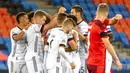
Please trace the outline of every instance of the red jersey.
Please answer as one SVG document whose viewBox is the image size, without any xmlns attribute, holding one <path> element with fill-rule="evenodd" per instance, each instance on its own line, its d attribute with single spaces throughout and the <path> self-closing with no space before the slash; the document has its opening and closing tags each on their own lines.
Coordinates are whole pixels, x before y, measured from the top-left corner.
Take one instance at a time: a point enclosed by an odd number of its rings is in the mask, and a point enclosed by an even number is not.
<svg viewBox="0 0 130 73">
<path fill-rule="evenodd" d="M 109 21 L 107 18 L 102 24 L 101 21 L 97 20 L 93 20 L 93 21 L 89 23 L 88 32 L 89 30 L 88 35 L 88 55 L 87 64 L 94 65 L 103 66 L 104 65 L 105 67 L 106 54 L 106 50 L 104 44 L 101 39 L 102 38 L 106 38 L 107 36 L 107 32 L 106 34 L 105 30 L 109 22 Z"/>
</svg>

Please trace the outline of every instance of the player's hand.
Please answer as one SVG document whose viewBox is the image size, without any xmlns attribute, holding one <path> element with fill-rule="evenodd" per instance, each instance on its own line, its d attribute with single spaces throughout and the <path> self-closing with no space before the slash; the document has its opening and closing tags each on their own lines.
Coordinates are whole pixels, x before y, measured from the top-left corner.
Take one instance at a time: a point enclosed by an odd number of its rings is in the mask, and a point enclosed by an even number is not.
<svg viewBox="0 0 130 73">
<path fill-rule="evenodd" d="M 60 7 L 58 14 L 59 13 L 65 13 L 66 12 L 66 8 L 64 7 Z"/>
<path fill-rule="evenodd" d="M 116 63 L 118 67 L 117 71 L 118 69 L 118 71 L 122 70 L 122 65 L 118 59 L 116 62 Z"/>
<path fill-rule="evenodd" d="M 30 23 L 26 25 L 24 29 L 27 30 L 31 24 L 32 23 Z"/>
<path fill-rule="evenodd" d="M 75 69 L 75 64 L 74 63 L 70 63 L 71 69 Z"/>
<path fill-rule="evenodd" d="M 77 31 L 78 32 L 79 32 L 78 27 L 75 26 L 73 29 Z"/>
<path fill-rule="evenodd" d="M 114 18 L 114 19 L 118 20 L 122 19 L 122 15 L 120 14 L 116 14 Z"/>
</svg>

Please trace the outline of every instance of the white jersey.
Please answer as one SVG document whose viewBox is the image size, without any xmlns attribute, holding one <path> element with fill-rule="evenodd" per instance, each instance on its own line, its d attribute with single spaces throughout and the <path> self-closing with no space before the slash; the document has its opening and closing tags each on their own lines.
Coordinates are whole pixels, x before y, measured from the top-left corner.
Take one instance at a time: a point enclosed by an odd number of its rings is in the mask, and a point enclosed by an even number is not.
<svg viewBox="0 0 130 73">
<path fill-rule="evenodd" d="M 26 59 L 30 60 L 33 56 L 39 55 L 39 56 L 44 53 L 43 52 L 44 45 L 43 41 L 40 30 L 42 26 L 38 24 L 33 24 L 28 28 L 27 33 L 27 40 L 28 44 L 26 56 Z"/>
<path fill-rule="evenodd" d="M 62 45 L 66 46 L 67 44 L 67 34 L 65 34 L 63 30 L 60 28 L 56 29 L 52 29 L 53 31 L 52 30 L 48 39 L 49 46 L 47 60 L 47 65 L 46 63 L 47 69 L 50 69 L 56 66 L 56 65 L 59 60 L 58 58 L 60 54 L 58 53 L 60 53 L 59 50 L 60 45 Z M 70 58 L 69 57 L 68 61 L 71 62 Z M 62 56 L 65 58 L 63 55 Z"/>
<path fill-rule="evenodd" d="M 61 29 L 61 27 L 57 27 L 59 26 L 53 28 L 49 30 L 48 30 L 46 35 L 48 38 L 51 33 L 51 31 L 54 31 L 58 29 Z"/>
<path fill-rule="evenodd" d="M 80 40 L 79 51 L 80 57 L 84 59 L 86 59 L 87 55 L 87 46 L 84 42 Z M 88 33 L 88 25 L 85 21 L 81 21 L 83 22 L 80 22 L 77 26 L 79 30 L 83 35 L 87 35 Z"/>
<path fill-rule="evenodd" d="M 9 56 L 9 60 L 10 59 L 14 57 L 15 57 L 15 60 L 24 61 L 24 59 L 26 51 L 27 42 L 26 41 L 26 37 L 25 36 L 27 35 L 24 34 L 21 40 L 17 41 L 16 42 L 13 38 L 13 35 L 17 35 L 18 34 L 23 30 L 18 27 L 16 27 L 12 29 L 10 33 L 10 35 L 12 46 L 12 50 Z"/>
<path fill-rule="evenodd" d="M 40 30 L 41 30 L 42 25 L 37 24 L 33 24 L 28 28 L 27 33 L 27 40 L 28 44 L 27 48 L 27 52 L 25 56 L 25 59 L 26 63 L 29 73 L 44 73 L 45 70 L 44 69 L 43 62 L 44 64 L 43 60 L 44 62 L 43 58 L 43 54 L 44 44 L 41 34 Z"/>
<path fill-rule="evenodd" d="M 17 41 L 16 42 L 13 38 L 13 35 L 17 35 L 18 34 L 23 30 L 18 27 L 16 27 L 12 29 L 10 33 L 10 36 L 12 45 L 12 49 L 10 54 L 8 58 L 8 65 L 9 73 L 20 73 L 18 72 L 24 73 L 28 73 L 27 70 L 25 62 L 25 57 L 27 44 L 26 39 L 26 34 L 24 34 L 21 40 Z"/>
</svg>

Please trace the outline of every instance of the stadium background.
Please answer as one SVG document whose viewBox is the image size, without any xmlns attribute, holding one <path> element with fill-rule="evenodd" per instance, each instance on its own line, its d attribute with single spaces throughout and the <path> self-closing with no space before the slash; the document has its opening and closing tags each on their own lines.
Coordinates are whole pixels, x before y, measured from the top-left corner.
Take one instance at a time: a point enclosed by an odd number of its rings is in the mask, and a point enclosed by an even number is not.
<svg viewBox="0 0 130 73">
<path fill-rule="evenodd" d="M 123 64 L 123 70 L 120 72 L 118 72 L 116 71 L 117 67 L 113 65 L 112 67 L 113 73 L 130 73 L 130 0 L 0 0 L 0 73 L 8 73 L 7 59 L 9 54 L 11 51 L 11 43 L 9 35 L 10 30 L 14 27 L 18 25 L 18 24 L 15 18 L 16 18 L 16 14 L 19 12 L 24 11 L 26 12 L 35 11 L 38 9 L 44 10 L 45 11 L 51 14 L 55 14 L 57 12 L 57 8 L 61 5 L 62 5 L 67 9 L 67 13 L 69 13 L 73 5 L 79 5 L 83 7 L 84 11 L 83 15 L 85 19 L 87 22 L 88 24 L 95 16 L 96 9 L 98 5 L 98 4 L 104 2 L 104 3 L 108 3 L 109 7 L 109 18 L 111 18 L 116 14 L 118 13 L 123 15 L 123 19 L 120 20 L 116 25 L 112 26 L 111 27 L 112 31 L 114 35 L 114 42 L 112 43 L 115 48 L 116 52 L 120 59 L 122 64 Z"/>
</svg>

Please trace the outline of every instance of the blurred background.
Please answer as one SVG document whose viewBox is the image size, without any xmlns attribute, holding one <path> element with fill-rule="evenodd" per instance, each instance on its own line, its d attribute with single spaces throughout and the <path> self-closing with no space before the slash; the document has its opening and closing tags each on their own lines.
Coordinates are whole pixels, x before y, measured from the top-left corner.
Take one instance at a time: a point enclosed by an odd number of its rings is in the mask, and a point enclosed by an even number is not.
<svg viewBox="0 0 130 73">
<path fill-rule="evenodd" d="M 54 14 L 57 12 L 57 8 L 62 5 L 67 9 L 67 13 L 70 13 L 71 7 L 74 5 L 79 5 L 83 7 L 84 11 L 83 15 L 85 19 L 87 22 L 88 24 L 95 16 L 96 9 L 99 3 L 103 3 L 103 2 L 108 4 L 109 6 L 109 18 L 112 18 L 116 13 L 122 14 L 123 18 L 117 24 L 113 26 L 111 26 L 111 29 L 114 35 L 114 42 L 112 43 L 116 51 L 116 52 L 120 59 L 123 65 L 123 70 L 119 72 L 115 70 L 117 69 L 117 67 L 113 65 L 112 68 L 112 72 L 115 73 L 130 73 L 130 1 L 128 0 L 0 0 L 0 73 L 8 73 L 8 68 L 7 63 L 8 55 L 10 54 L 11 50 L 11 42 L 9 34 L 11 29 L 16 26 L 17 26 L 16 15 L 19 12 L 27 12 L 34 11 L 39 10 L 37 9 L 43 10 L 53 15 Z"/>
</svg>

